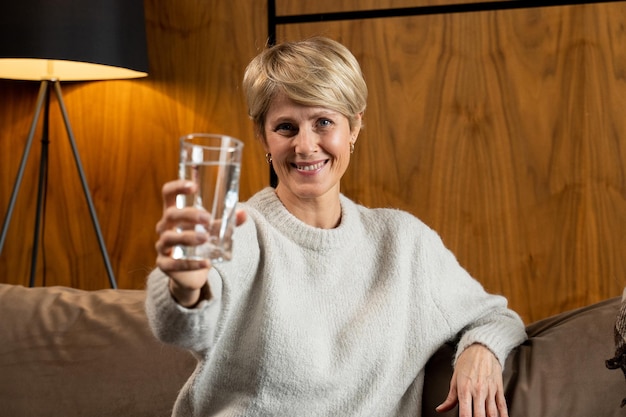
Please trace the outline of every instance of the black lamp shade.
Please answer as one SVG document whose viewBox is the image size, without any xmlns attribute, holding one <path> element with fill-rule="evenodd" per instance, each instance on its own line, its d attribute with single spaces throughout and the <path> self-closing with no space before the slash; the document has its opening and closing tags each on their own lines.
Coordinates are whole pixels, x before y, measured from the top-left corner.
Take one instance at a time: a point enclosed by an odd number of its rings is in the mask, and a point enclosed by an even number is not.
<svg viewBox="0 0 626 417">
<path fill-rule="evenodd" d="M 147 75 L 148 65 L 143 0 L 6 0 L 0 15 L 0 78 L 31 79 L 91 80 L 141 77 Z M 20 70 L 14 67 L 21 64 Z M 125 70 L 118 73 L 117 68 Z"/>
</svg>

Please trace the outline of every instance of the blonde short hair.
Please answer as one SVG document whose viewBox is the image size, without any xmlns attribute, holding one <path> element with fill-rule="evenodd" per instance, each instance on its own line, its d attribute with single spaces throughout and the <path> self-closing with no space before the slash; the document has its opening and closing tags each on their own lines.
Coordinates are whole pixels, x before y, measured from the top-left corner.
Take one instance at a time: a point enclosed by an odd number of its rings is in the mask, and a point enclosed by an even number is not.
<svg viewBox="0 0 626 417">
<path fill-rule="evenodd" d="M 296 42 L 286 42 L 267 48 L 252 60 L 246 69 L 243 81 L 243 87 L 247 101 L 249 115 L 254 122 L 259 134 L 263 135 L 265 119 L 272 99 L 280 92 L 284 93 L 288 98 L 301 105 L 322 107 L 337 111 L 348 119 L 352 129 L 358 116 L 365 111 L 368 91 L 359 63 L 351 52 L 343 44 L 324 37 L 314 37 Z"/>
</svg>

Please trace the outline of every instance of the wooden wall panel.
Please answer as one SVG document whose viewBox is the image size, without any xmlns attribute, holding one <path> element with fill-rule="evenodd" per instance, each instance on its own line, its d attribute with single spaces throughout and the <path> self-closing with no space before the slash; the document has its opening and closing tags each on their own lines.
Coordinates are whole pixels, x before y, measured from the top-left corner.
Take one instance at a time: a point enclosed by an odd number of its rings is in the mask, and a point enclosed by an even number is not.
<svg viewBox="0 0 626 417">
<path fill-rule="evenodd" d="M 577 6 L 281 26 L 278 39 L 324 34 L 343 41 L 354 51 L 364 68 L 371 93 L 364 128 L 342 191 L 365 205 L 395 207 L 411 211 L 437 230 L 465 267 L 491 291 L 505 294 L 527 322 L 619 294 L 625 283 L 626 184 L 624 174 L 626 124 L 621 114 L 626 96 L 625 2 Z M 251 0 L 214 1 L 185 0 L 162 2 L 145 0 L 151 76 L 142 80 L 63 84 L 65 99 L 114 270 L 121 288 L 143 288 L 145 276 L 154 264 L 154 226 L 161 212 L 160 186 L 176 175 L 178 136 L 193 131 L 212 131 L 238 136 L 246 142 L 241 192 L 243 200 L 267 184 L 267 166 L 248 119 L 240 86 L 245 65 L 266 44 L 266 2 Z M 56 104 L 53 100 L 51 121 L 50 180 L 46 215 L 45 258 L 38 263 L 38 285 L 65 285 L 92 290 L 109 286 Z M 0 80 L 0 220 L 4 217 L 35 103 L 38 83 Z M 1 282 L 27 285 L 37 183 L 38 131 L 5 247 L 0 257 Z M 338 11 L 351 7 L 350 0 L 309 2 L 278 0 L 279 13 Z M 402 0 L 389 0 L 390 8 L 446 3 Z M 363 8 L 386 7 L 380 2 L 357 2 Z"/>
<path fill-rule="evenodd" d="M 278 41 L 322 34 L 337 38 L 349 46 L 361 62 L 371 90 L 365 125 L 342 191 L 368 206 L 392 206 L 411 211 L 437 230 L 465 267 L 491 291 L 505 294 L 527 322 L 619 294 L 626 283 L 624 248 L 626 214 L 624 173 L 626 125 L 622 115 L 626 86 L 624 82 L 624 3 L 550 8 L 278 26 Z"/>
</svg>

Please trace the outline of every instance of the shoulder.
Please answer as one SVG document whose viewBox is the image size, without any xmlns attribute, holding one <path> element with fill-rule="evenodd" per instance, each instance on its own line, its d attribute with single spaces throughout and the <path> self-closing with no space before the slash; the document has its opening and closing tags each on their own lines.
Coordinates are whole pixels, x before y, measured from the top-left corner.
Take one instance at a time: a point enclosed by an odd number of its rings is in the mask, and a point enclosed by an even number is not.
<svg viewBox="0 0 626 417">
<path fill-rule="evenodd" d="M 436 235 L 436 232 L 432 229 L 420 219 L 411 213 L 403 210 L 392 208 L 370 208 L 354 202 L 346 198 L 341 200 L 346 202 L 347 206 L 352 205 L 356 213 L 358 213 L 362 223 L 368 228 L 373 228 L 382 229 L 388 232 L 392 232 L 400 234 L 432 234 Z"/>
<path fill-rule="evenodd" d="M 437 232 L 416 216 L 406 211 L 393 208 L 369 208 L 346 198 L 341 198 L 347 213 L 351 213 L 359 219 L 360 226 L 364 231 L 370 241 L 376 241 L 384 245 L 387 249 L 391 248 L 402 253 L 409 252 L 414 256 L 432 256 L 433 252 L 438 253 L 445 250 L 445 245 Z"/>
</svg>

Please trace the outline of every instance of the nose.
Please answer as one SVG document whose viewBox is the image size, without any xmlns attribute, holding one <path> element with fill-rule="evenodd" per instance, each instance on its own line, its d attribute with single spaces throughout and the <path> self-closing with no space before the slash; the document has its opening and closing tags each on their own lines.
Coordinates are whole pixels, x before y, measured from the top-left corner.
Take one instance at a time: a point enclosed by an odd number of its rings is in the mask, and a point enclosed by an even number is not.
<svg viewBox="0 0 626 417">
<path fill-rule="evenodd" d="M 294 139 L 295 152 L 300 155 L 309 155 L 313 153 L 317 150 L 318 140 L 316 133 L 308 129 L 300 129 L 298 133 Z"/>
</svg>

